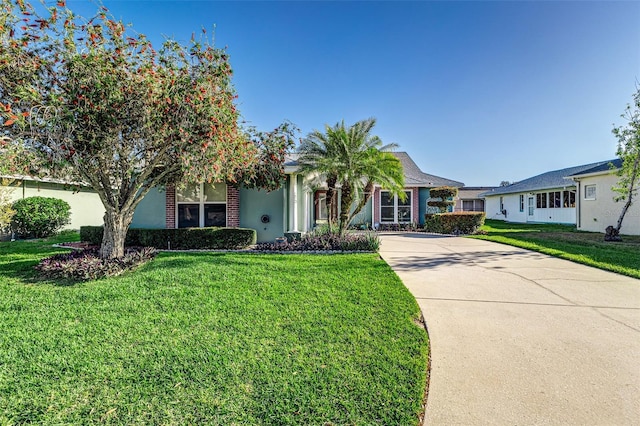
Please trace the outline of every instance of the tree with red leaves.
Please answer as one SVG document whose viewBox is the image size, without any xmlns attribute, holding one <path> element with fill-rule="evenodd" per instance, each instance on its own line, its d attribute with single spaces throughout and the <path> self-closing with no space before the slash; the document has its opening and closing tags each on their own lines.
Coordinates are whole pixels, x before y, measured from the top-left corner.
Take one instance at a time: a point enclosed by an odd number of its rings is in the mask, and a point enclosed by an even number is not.
<svg viewBox="0 0 640 426">
<path fill-rule="evenodd" d="M 100 254 L 104 258 L 118 258 L 124 255 L 124 239 L 136 207 L 151 188 L 179 182 L 221 182 L 275 190 L 284 178 L 284 155 L 293 143 L 293 127 L 286 122 L 273 131 L 249 134 L 238 126 L 239 113 L 234 102 L 237 95 L 231 82 L 232 72 L 226 51 L 213 46 L 204 35 L 199 39 L 193 38 L 187 47 L 169 39 L 157 51 L 145 36 L 131 31 L 122 22 L 112 19 L 103 6 L 90 20 L 76 16 L 61 0 L 54 6 L 34 6 L 23 0 L 0 0 L 0 136 L 19 144 L 38 158 L 38 175 L 49 174 L 88 184 L 98 193 L 105 207 L 104 234 Z"/>
</svg>

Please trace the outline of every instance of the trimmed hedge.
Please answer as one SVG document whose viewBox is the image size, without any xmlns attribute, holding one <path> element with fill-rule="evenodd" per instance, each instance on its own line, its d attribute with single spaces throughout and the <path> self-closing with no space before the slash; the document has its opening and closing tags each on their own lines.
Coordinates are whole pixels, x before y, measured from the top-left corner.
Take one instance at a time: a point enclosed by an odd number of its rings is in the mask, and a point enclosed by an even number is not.
<svg viewBox="0 0 640 426">
<path fill-rule="evenodd" d="M 212 227 L 208 228 L 153 229 L 129 228 L 125 241 L 125 246 L 136 246 L 153 247 L 159 249 L 187 250 L 192 249 L 240 249 L 245 248 L 256 243 L 257 235 L 255 229 L 239 228 L 227 228 Z M 103 234 L 103 226 L 85 226 L 80 229 L 80 239 L 95 245 L 101 245 Z"/>
<path fill-rule="evenodd" d="M 474 234 L 485 222 L 485 212 L 454 212 L 456 213 L 425 214 L 425 231 L 430 232 L 449 234 Z"/>
</svg>

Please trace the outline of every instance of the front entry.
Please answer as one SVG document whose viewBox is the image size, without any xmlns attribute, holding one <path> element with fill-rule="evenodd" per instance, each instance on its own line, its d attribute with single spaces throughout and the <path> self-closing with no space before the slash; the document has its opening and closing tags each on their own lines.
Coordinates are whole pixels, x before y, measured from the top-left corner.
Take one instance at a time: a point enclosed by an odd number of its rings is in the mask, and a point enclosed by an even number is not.
<svg viewBox="0 0 640 426">
<path fill-rule="evenodd" d="M 532 218 L 533 220 L 534 210 L 534 205 L 535 207 L 534 201 L 534 197 L 530 196 L 529 198 L 528 196 L 528 217 L 527 221 L 530 221 Z"/>
</svg>

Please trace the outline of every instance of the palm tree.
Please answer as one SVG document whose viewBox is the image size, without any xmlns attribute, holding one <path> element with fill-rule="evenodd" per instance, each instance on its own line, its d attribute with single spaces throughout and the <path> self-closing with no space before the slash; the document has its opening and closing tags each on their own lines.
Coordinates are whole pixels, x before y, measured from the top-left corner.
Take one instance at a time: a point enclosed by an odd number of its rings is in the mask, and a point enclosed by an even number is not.
<svg viewBox="0 0 640 426">
<path fill-rule="evenodd" d="M 366 204 L 371 197 L 375 183 L 403 197 L 404 177 L 401 162 L 388 151 L 398 146 L 394 144 L 383 145 L 381 139 L 370 134 L 377 121 L 372 117 L 358 122 L 347 128 L 343 121 L 332 127 L 325 125 L 325 134 L 318 131 L 312 132 L 303 140 L 299 150 L 301 155 L 299 161 L 303 172 L 314 172 L 323 177 L 327 184 L 327 204 L 330 229 L 333 223 L 332 214 L 336 186 L 340 182 L 341 194 L 340 213 L 338 222 L 340 234 L 344 233 L 350 223 Z"/>
</svg>

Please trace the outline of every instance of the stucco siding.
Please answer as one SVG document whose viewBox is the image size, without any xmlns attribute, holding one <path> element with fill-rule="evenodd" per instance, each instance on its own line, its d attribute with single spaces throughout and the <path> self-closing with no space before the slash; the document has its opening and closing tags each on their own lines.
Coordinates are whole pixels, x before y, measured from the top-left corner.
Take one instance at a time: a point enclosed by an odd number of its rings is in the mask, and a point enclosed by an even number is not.
<svg viewBox="0 0 640 426">
<path fill-rule="evenodd" d="M 102 225 L 105 210 L 97 193 L 91 190 L 84 188 L 77 192 L 66 185 L 56 183 L 29 181 L 16 181 L 11 185 L 10 196 L 12 201 L 24 198 L 37 196 L 55 198 L 66 201 L 70 206 L 70 223 L 63 228 L 65 229 L 78 229 L 82 226 Z"/>
<path fill-rule="evenodd" d="M 532 193 L 522 193 L 506 194 L 502 195 L 503 199 L 503 206 L 506 211 L 506 216 L 501 213 L 500 204 L 500 196 L 498 195 L 485 197 L 485 203 L 486 217 L 489 219 L 504 220 L 517 223 L 543 223 L 576 224 L 576 209 L 571 207 L 551 208 L 537 208 L 536 204 L 536 193 L 546 194 L 555 191 L 564 191 L 574 188 L 556 188 Z M 529 214 L 529 197 L 533 197 L 533 214 Z M 524 204 L 521 212 L 520 196 L 522 195 Z"/>
<path fill-rule="evenodd" d="M 161 229 L 166 227 L 166 210 L 165 206 L 166 198 L 166 191 L 156 188 L 152 188 L 138 205 L 134 213 L 131 228 Z"/>
<path fill-rule="evenodd" d="M 285 189 L 281 189 L 269 192 L 252 189 L 240 188 L 240 227 L 256 229 L 258 242 L 273 242 L 275 238 L 283 236 L 283 225 L 285 217 L 283 198 Z M 262 223 L 261 219 L 263 215 L 269 215 L 269 223 Z"/>
<path fill-rule="evenodd" d="M 616 175 L 609 174 L 589 177 L 580 178 L 580 206 L 579 204 L 580 217 L 578 229 L 593 232 L 604 232 L 607 226 L 611 225 L 615 226 L 623 207 L 624 202 L 615 202 L 613 198 L 616 194 L 610 188 L 619 180 Z M 634 202 L 626 213 L 621 230 L 621 234 L 634 235 L 640 235 L 640 198 L 636 198 Z M 596 189 L 596 195 L 595 199 L 585 199 L 585 185 L 595 185 Z"/>
<path fill-rule="evenodd" d="M 429 188 L 419 188 L 419 201 L 418 212 L 419 212 L 417 220 L 419 224 L 424 225 L 425 221 L 425 215 L 427 212 L 427 202 L 430 197 L 430 192 Z"/>
</svg>

